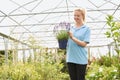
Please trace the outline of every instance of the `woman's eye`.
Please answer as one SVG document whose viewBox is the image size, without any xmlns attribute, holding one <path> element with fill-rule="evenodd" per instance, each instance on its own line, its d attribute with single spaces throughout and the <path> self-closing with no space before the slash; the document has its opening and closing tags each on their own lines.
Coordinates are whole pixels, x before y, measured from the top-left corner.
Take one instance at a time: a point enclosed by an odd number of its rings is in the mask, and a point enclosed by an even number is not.
<svg viewBox="0 0 120 80">
<path fill-rule="evenodd" d="M 75 17 L 79 17 L 79 15 L 74 15 Z"/>
</svg>

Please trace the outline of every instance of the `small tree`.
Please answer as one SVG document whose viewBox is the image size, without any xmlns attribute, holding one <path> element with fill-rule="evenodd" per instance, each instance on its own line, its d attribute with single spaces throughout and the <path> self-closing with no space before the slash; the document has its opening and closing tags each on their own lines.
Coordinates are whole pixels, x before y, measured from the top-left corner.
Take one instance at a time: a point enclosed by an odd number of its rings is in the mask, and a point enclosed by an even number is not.
<svg viewBox="0 0 120 80">
<path fill-rule="evenodd" d="M 118 62 L 116 62 L 117 64 L 116 63 L 118 70 L 118 77 L 120 80 L 120 22 L 115 21 L 112 19 L 114 19 L 112 15 L 108 15 L 106 19 L 107 19 L 107 25 L 110 27 L 109 30 L 105 33 L 108 38 L 112 38 L 114 42 L 115 46 L 115 50 L 118 56 Z"/>
<path fill-rule="evenodd" d="M 110 28 L 109 29 L 105 34 L 108 38 L 112 38 L 114 42 L 115 46 L 115 50 L 118 55 L 119 58 L 120 56 L 120 22 L 115 21 L 112 19 L 114 19 L 112 15 L 108 15 L 106 19 L 107 19 L 107 24 Z"/>
</svg>

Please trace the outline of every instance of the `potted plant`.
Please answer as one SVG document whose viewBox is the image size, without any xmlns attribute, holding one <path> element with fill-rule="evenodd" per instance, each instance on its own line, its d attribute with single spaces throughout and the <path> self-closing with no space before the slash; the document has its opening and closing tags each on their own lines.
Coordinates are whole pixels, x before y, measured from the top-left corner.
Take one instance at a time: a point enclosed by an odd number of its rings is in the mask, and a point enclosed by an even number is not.
<svg viewBox="0 0 120 80">
<path fill-rule="evenodd" d="M 60 31 L 56 34 L 57 41 L 58 39 L 59 48 L 62 49 L 66 49 L 67 43 L 69 36 L 67 32 L 68 31 L 62 30 Z"/>
<path fill-rule="evenodd" d="M 70 28 L 70 23 L 62 22 L 59 23 L 59 24 L 54 27 L 54 31 L 56 39 L 57 39 L 59 48 L 62 49 L 66 49 L 67 42 L 69 37 L 68 32 L 68 31 Z"/>
</svg>

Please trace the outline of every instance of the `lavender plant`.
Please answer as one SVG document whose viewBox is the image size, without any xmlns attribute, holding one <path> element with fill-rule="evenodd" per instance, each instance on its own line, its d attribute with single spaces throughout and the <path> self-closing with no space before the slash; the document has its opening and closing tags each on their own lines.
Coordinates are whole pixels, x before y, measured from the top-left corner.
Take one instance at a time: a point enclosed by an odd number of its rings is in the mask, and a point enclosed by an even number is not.
<svg viewBox="0 0 120 80">
<path fill-rule="evenodd" d="M 67 33 L 70 29 L 71 24 L 67 22 L 60 22 L 59 24 L 55 25 L 53 31 L 55 35 L 58 40 L 61 39 L 68 39 L 68 34 Z"/>
</svg>

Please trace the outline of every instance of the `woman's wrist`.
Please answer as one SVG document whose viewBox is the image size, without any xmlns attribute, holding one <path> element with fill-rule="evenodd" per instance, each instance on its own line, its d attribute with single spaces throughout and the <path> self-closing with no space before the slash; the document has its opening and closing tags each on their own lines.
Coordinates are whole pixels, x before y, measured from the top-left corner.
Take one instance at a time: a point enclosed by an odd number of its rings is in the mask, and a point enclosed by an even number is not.
<svg viewBox="0 0 120 80">
<path fill-rule="evenodd" d="M 74 40 L 75 38 L 76 37 L 72 36 L 71 39 Z"/>
</svg>

